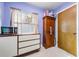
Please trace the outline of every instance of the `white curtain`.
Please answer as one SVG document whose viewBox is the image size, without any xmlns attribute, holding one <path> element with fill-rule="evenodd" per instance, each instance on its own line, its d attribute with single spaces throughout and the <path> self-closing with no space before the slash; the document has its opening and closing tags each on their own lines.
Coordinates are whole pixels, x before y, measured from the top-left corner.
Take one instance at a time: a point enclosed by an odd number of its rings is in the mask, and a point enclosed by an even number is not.
<svg viewBox="0 0 79 59">
<path fill-rule="evenodd" d="M 15 9 L 11 9 L 11 26 L 14 27 L 18 27 L 18 34 L 33 34 L 38 32 L 38 15 L 36 14 L 30 13 L 26 13 L 20 10 Z"/>
<path fill-rule="evenodd" d="M 16 9 L 11 9 L 11 26 L 16 27 L 17 27 L 19 21 L 20 23 L 21 21 L 21 11 Z M 15 25 L 15 23 L 16 23 L 16 24 Z"/>
</svg>

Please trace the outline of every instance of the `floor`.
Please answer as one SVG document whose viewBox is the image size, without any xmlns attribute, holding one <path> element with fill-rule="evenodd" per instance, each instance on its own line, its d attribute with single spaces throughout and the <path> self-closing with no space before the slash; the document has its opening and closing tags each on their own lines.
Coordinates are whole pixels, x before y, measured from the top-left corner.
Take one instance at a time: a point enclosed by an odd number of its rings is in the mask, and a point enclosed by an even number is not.
<svg viewBox="0 0 79 59">
<path fill-rule="evenodd" d="M 36 53 L 30 55 L 27 57 L 74 57 L 74 56 L 67 52 L 59 48 L 55 47 L 49 48 L 47 49 L 46 50 L 43 46 L 40 51 Z"/>
</svg>

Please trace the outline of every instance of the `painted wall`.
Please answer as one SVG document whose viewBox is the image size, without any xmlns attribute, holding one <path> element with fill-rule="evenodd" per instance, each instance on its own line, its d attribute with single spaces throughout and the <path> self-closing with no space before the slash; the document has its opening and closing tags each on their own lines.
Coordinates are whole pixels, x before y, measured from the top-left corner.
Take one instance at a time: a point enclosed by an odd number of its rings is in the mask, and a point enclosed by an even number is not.
<svg viewBox="0 0 79 59">
<path fill-rule="evenodd" d="M 38 30 L 41 34 L 41 40 L 42 38 L 42 32 L 43 34 L 42 29 L 43 31 L 42 27 L 43 29 L 42 25 L 43 21 L 42 23 L 42 19 L 44 11 L 44 10 L 37 7 L 35 7 L 31 5 L 21 2 L 16 3 L 18 2 L 12 2 L 8 3 L 10 2 L 5 2 L 4 5 L 4 19 L 2 21 L 2 26 L 10 26 L 10 7 L 12 7 L 20 9 L 24 11 L 24 12 L 28 12 L 29 13 L 34 12 L 38 13 L 38 29 L 40 30 Z"/>
<path fill-rule="evenodd" d="M 55 14 L 62 10 L 63 9 L 71 5 L 72 4 L 74 3 L 72 2 L 64 2 L 64 3 L 60 5 L 53 10 Z"/>
<path fill-rule="evenodd" d="M 3 10 L 4 6 L 4 3 L 0 3 L 0 34 L 1 32 L 1 27 L 3 16 L 4 13 L 3 12 L 4 8 Z"/>
<path fill-rule="evenodd" d="M 1 23 L 2 15 L 2 3 L 0 3 L 0 25 L 1 27 Z"/>
</svg>

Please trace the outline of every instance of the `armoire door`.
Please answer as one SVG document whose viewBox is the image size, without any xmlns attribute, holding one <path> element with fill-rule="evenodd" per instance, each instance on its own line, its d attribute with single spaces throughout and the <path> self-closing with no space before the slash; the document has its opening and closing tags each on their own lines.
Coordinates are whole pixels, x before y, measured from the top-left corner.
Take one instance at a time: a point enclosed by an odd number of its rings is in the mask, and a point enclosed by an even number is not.
<svg viewBox="0 0 79 59">
<path fill-rule="evenodd" d="M 58 47 L 63 49 L 76 56 L 77 54 L 77 50 L 76 46 L 77 48 L 76 41 L 76 12 L 77 14 L 76 9 L 76 5 L 75 5 L 70 8 L 58 14 Z"/>
<path fill-rule="evenodd" d="M 46 49 L 47 48 L 54 46 L 54 22 L 55 24 L 54 19 L 55 18 L 51 17 L 48 16 L 44 18 L 43 21 L 43 38 L 44 36 L 43 40 L 44 42 L 43 43 Z"/>
</svg>

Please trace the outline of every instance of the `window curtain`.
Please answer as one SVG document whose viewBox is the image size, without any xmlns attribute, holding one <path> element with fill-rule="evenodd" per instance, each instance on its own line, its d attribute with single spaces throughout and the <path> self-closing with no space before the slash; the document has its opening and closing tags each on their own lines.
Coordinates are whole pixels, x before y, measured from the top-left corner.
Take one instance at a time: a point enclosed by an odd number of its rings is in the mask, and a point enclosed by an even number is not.
<svg viewBox="0 0 79 59">
<path fill-rule="evenodd" d="M 20 23 L 21 21 L 21 11 L 16 9 L 13 9 L 12 7 L 11 11 L 11 15 L 10 26 L 15 27 L 17 27 L 19 21 Z M 15 25 L 15 23 L 16 23 L 16 24 Z"/>
<path fill-rule="evenodd" d="M 16 9 L 12 8 L 11 11 L 11 17 L 10 26 L 14 27 L 18 27 L 18 34 L 34 34 L 38 32 L 38 15 L 33 13 L 27 13 L 23 11 Z"/>
</svg>

